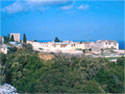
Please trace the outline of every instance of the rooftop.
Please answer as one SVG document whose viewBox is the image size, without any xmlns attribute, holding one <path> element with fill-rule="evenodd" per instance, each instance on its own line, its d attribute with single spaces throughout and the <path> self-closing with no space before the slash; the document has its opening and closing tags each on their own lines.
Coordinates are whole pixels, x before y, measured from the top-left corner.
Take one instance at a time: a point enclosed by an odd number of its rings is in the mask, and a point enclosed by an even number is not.
<svg viewBox="0 0 125 94">
<path fill-rule="evenodd" d="M 97 40 L 96 42 L 100 43 L 103 42 L 118 42 L 114 40 Z"/>
</svg>

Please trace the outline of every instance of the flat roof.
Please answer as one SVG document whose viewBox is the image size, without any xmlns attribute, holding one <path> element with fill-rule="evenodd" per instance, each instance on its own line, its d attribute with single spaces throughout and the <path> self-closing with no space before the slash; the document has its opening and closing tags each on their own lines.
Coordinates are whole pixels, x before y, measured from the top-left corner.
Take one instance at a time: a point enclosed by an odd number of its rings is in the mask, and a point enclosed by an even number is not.
<svg viewBox="0 0 125 94">
<path fill-rule="evenodd" d="M 66 45 L 70 43 L 57 42 L 53 43 L 59 45 Z"/>
</svg>

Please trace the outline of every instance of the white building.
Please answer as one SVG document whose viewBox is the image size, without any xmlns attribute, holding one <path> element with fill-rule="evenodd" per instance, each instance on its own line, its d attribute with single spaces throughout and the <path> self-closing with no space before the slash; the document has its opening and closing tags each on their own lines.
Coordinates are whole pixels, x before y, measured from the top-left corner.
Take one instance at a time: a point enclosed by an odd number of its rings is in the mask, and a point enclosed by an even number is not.
<svg viewBox="0 0 125 94">
<path fill-rule="evenodd" d="M 113 40 L 100 40 L 96 41 L 96 44 L 101 46 L 99 47 L 105 49 L 108 48 L 115 49 L 119 49 L 119 43 Z"/>
<path fill-rule="evenodd" d="M 4 44 L 2 45 L 0 45 L 0 53 L 2 53 L 7 54 L 9 46 L 8 46 Z"/>
<path fill-rule="evenodd" d="M 85 49 L 91 49 L 93 51 L 100 51 L 100 49 L 104 49 L 108 48 L 113 49 L 119 49 L 119 45 L 118 42 L 114 41 L 106 40 L 101 40 L 103 41 L 89 42 L 82 42 L 84 43 L 70 41 L 56 42 L 43 42 L 43 43 L 31 41 L 27 41 L 27 43 L 30 43 L 33 47 L 34 50 L 45 52 L 55 52 L 70 53 L 75 53 L 79 52 L 77 53 L 82 53 L 82 50 Z"/>
<path fill-rule="evenodd" d="M 20 33 L 10 33 L 10 38 L 11 38 L 13 34 L 14 40 L 14 41 L 19 42 L 20 42 Z"/>
<path fill-rule="evenodd" d="M 4 37 L 0 36 L 0 43 L 4 43 Z"/>
<path fill-rule="evenodd" d="M 99 51 L 101 49 L 119 49 L 119 43 L 115 41 L 111 40 L 99 40 L 95 42 L 85 42 L 85 49 L 91 49 L 95 51 Z"/>
<path fill-rule="evenodd" d="M 33 47 L 34 50 L 46 52 L 55 52 L 70 53 L 78 52 L 82 53 L 82 49 L 85 49 L 84 43 L 74 42 L 70 41 L 56 42 L 52 42 L 42 43 L 30 41 L 27 41 L 27 43 L 30 43 Z"/>
</svg>

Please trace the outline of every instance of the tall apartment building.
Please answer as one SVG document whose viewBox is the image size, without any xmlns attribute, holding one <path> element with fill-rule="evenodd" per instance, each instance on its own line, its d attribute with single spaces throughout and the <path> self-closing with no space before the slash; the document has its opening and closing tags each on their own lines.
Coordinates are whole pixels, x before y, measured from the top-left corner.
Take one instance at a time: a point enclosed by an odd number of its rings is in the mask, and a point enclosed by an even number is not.
<svg viewBox="0 0 125 94">
<path fill-rule="evenodd" d="M 10 33 L 10 38 L 11 38 L 13 34 L 14 40 L 14 41 L 19 42 L 20 42 L 20 33 Z"/>
</svg>

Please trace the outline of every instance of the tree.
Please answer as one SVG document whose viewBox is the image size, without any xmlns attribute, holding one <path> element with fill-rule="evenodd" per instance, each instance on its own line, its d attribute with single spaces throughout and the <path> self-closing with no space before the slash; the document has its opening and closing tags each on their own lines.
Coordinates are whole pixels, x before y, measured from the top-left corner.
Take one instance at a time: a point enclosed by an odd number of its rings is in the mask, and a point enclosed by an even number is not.
<svg viewBox="0 0 125 94">
<path fill-rule="evenodd" d="M 27 43 L 27 39 L 25 34 L 24 33 L 23 39 L 23 43 Z"/>
<path fill-rule="evenodd" d="M 15 36 L 11 35 L 10 41 L 14 41 L 14 37 Z"/>
<path fill-rule="evenodd" d="M 122 66 L 124 66 L 125 64 L 125 57 L 123 56 L 117 59 L 117 65 Z"/>
<path fill-rule="evenodd" d="M 104 93 L 104 91 L 100 86 L 95 80 L 89 80 L 91 81 L 87 81 L 83 88 L 83 92 L 86 93 Z"/>
<path fill-rule="evenodd" d="M 0 69 L 1 73 L 0 76 L 1 82 L 8 83 L 12 85 L 17 89 L 19 93 L 70 93 L 119 93 L 123 93 L 124 91 L 124 69 L 123 62 L 124 64 L 124 59 L 123 57 L 119 58 L 117 62 L 109 62 L 107 59 L 103 58 L 98 58 L 88 57 L 82 56 L 84 57 L 73 56 L 61 54 L 55 54 L 53 59 L 48 61 L 41 59 L 38 55 L 38 53 L 32 50 L 32 45 L 30 44 L 25 44 L 24 42 L 22 49 L 18 49 L 17 52 L 14 48 L 13 50 L 14 52 L 9 53 L 5 55 L 4 54 L 0 54 Z"/>
<path fill-rule="evenodd" d="M 4 36 L 4 43 L 8 43 L 9 41 L 9 36 Z"/>
<path fill-rule="evenodd" d="M 92 51 L 91 47 L 90 49 L 89 47 L 89 51 Z"/>
<path fill-rule="evenodd" d="M 83 53 L 85 54 L 86 53 L 86 49 L 83 49 Z"/>
<path fill-rule="evenodd" d="M 80 44 L 84 43 L 82 42 L 84 41 L 80 41 Z"/>
<path fill-rule="evenodd" d="M 15 53 L 17 50 L 17 48 L 15 47 L 11 47 L 8 52 L 9 53 Z"/>
<path fill-rule="evenodd" d="M 5 74 L 6 62 L 6 55 L 2 53 L 0 53 L 0 86 L 4 83 L 5 79 Z"/>
<path fill-rule="evenodd" d="M 115 64 L 111 64 L 107 65 L 109 67 L 105 69 L 106 68 L 101 68 L 97 74 L 96 74 L 94 78 L 96 81 L 97 82 L 101 85 L 106 92 L 113 93 L 123 93 L 125 91 L 124 88 L 124 67 L 123 66 L 119 66 L 113 62 Z"/>
<path fill-rule="evenodd" d="M 33 48 L 31 44 L 23 44 L 23 50 L 29 51 L 33 51 Z"/>
<path fill-rule="evenodd" d="M 104 49 L 100 49 L 101 51 L 102 56 L 104 53 Z"/>
<path fill-rule="evenodd" d="M 38 40 L 34 40 L 34 42 L 38 42 Z"/>
<path fill-rule="evenodd" d="M 60 42 L 59 38 L 57 36 L 55 39 L 55 42 Z"/>
</svg>

